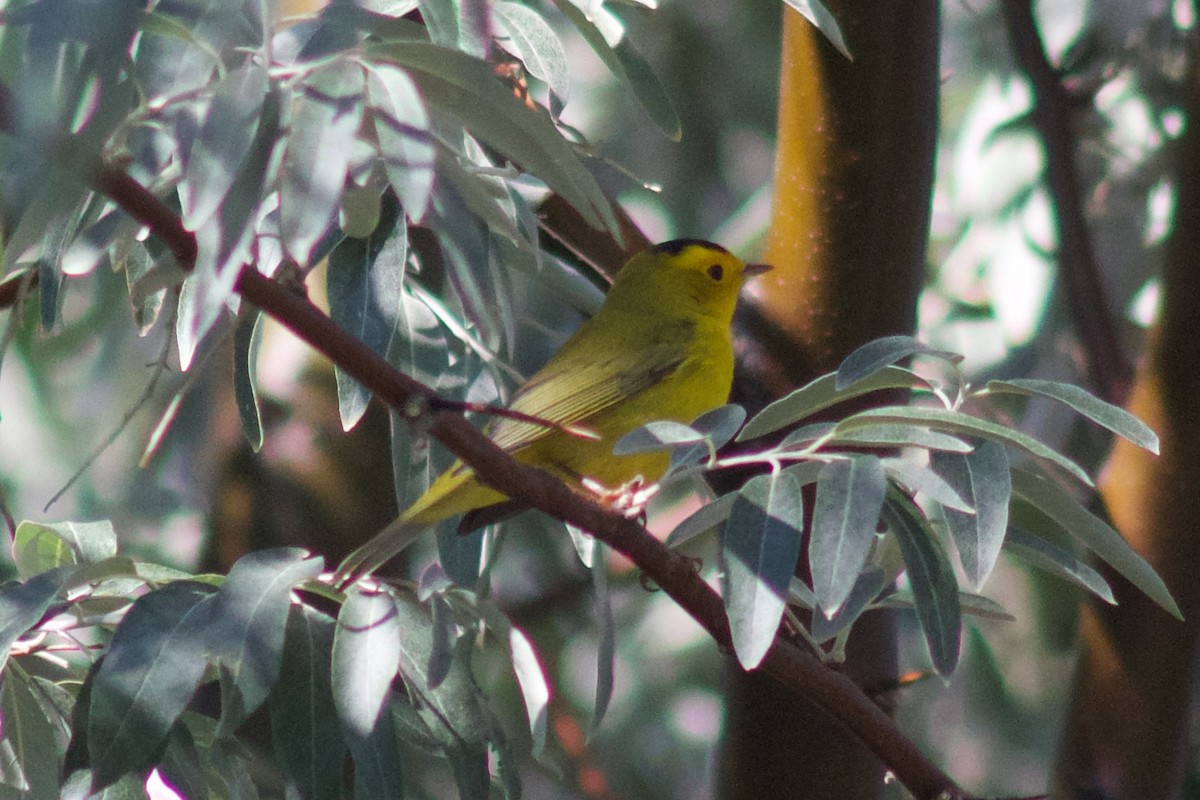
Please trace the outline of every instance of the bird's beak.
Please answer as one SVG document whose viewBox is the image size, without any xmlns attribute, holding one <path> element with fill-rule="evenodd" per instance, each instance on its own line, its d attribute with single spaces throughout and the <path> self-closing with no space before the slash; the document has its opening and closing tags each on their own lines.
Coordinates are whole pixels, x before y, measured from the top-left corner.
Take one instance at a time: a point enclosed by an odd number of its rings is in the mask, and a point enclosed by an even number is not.
<svg viewBox="0 0 1200 800">
<path fill-rule="evenodd" d="M 751 277 L 763 274 L 773 269 L 773 265 L 762 263 L 747 263 L 743 272 L 744 276 Z"/>
</svg>

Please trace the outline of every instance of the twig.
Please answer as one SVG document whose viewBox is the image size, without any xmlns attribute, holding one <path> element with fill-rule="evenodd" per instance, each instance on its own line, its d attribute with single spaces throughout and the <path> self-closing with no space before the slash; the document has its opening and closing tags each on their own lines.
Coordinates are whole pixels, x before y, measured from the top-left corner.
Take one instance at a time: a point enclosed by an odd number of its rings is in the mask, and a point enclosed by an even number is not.
<svg viewBox="0 0 1200 800">
<path fill-rule="evenodd" d="M 595 537 L 627 557 L 707 630 L 724 652 L 733 652 L 732 640 L 722 598 L 697 575 L 691 561 L 648 534 L 641 525 L 595 499 L 574 491 L 545 471 L 518 462 L 475 429 L 460 413 L 437 408 L 442 401 L 432 390 L 399 371 L 337 325 L 306 298 L 289 290 L 248 266 L 240 272 L 235 289 L 244 299 L 275 318 L 317 351 L 329 358 L 390 406 L 399 410 L 427 408 L 430 434 L 475 470 L 478 477 L 495 489 L 555 517 L 592 532 Z M 937 768 L 847 676 L 834 672 L 786 640 L 778 639 L 759 667 L 788 687 L 805 695 L 860 739 L 918 799 L 958 800 L 969 797 L 947 775 Z M 175 215 L 135 181 L 100 166 L 92 184 L 162 238 L 184 270 L 192 269 L 197 246 Z"/>
<path fill-rule="evenodd" d="M 172 306 L 173 310 L 167 322 L 163 346 L 155 362 L 153 370 L 141 394 L 126 411 L 121 420 L 104 440 L 88 455 L 65 483 L 44 505 L 43 512 L 48 511 L 51 506 L 64 495 L 107 449 L 113 445 L 139 412 L 153 396 L 163 375 L 166 371 L 171 351 L 175 342 L 174 310 L 178 306 Z"/>
<path fill-rule="evenodd" d="M 1033 13 L 1032 0 L 1003 0 L 1003 14 L 1010 43 L 1017 63 L 1032 85 L 1034 96 L 1033 121 L 1045 147 L 1046 178 L 1057 223 L 1059 270 L 1070 314 L 1085 351 L 1089 370 L 1101 394 L 1110 402 L 1122 405 L 1131 386 L 1133 369 L 1122 349 L 1104 287 L 1098 260 L 1091 241 L 1081 196 L 1082 183 L 1076 164 L 1077 143 L 1072 124 L 1072 99 L 1047 57 Z"/>
</svg>

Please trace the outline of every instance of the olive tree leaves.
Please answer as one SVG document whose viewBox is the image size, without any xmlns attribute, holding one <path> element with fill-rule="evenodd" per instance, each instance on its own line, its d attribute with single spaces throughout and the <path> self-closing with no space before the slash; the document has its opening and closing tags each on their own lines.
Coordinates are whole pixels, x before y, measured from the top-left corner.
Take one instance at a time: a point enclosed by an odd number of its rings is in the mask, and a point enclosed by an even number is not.
<svg viewBox="0 0 1200 800">
<path fill-rule="evenodd" d="M 724 595 L 738 658 L 747 670 L 758 665 L 791 606 L 813 612 L 806 634 L 819 643 L 843 635 L 861 613 L 882 605 L 915 608 L 935 670 L 948 675 L 957 664 L 962 614 L 994 614 L 997 610 L 973 593 L 985 584 L 1003 550 L 1032 566 L 1053 572 L 1114 603 L 1108 583 L 1062 542 L 1071 541 L 1109 565 L 1167 611 L 1177 617 L 1180 610 L 1156 572 L 1108 524 L 1085 508 L 1071 483 L 1086 491 L 1093 481 L 1080 466 L 1032 436 L 984 415 L 993 398 L 1025 396 L 1063 403 L 1083 417 L 1154 453 L 1158 437 L 1136 418 L 1072 385 L 1042 380 L 994 381 L 975 391 L 961 378 L 958 356 L 929 349 L 912 338 L 897 336 L 871 342 L 850 355 L 838 369 L 775 401 L 747 421 L 735 438 L 745 448 L 733 455 L 716 454 L 729 435 L 714 436 L 711 419 L 688 426 L 653 422 L 626 437 L 619 450 L 669 448 L 675 474 L 682 463 L 713 469 L 764 465 L 769 471 L 697 510 L 674 529 L 667 542 L 676 547 L 710 531 L 719 532 Z M 871 407 L 833 422 L 804 423 L 815 414 L 850 399 L 886 389 L 913 391 L 912 404 Z M 914 356 L 940 364 L 947 380 L 934 381 L 896 363 Z M 801 552 L 806 553 L 809 584 L 793 577 Z M 813 484 L 811 517 L 805 521 L 802 487 Z M 773 434 L 777 443 L 755 449 L 753 440 Z M 951 564 L 954 554 L 966 583 L 961 589 Z M 722 409 L 717 416 L 731 418 L 736 412 Z M 797 616 L 788 625 L 804 627 Z"/>
</svg>

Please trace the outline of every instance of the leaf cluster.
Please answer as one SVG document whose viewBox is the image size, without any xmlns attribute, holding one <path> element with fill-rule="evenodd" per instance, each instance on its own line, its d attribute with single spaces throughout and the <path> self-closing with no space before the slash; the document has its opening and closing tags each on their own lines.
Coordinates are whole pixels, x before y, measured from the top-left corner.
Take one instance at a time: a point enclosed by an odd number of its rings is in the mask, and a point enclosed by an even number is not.
<svg viewBox="0 0 1200 800">
<path fill-rule="evenodd" d="M 1068 544 L 1071 540 L 1100 559 L 1176 617 L 1180 611 L 1160 578 L 1108 523 L 1090 512 L 1065 482 L 1091 488 L 1091 477 L 1074 462 L 1025 433 L 986 416 L 989 401 L 1005 396 L 1040 396 L 1065 404 L 1083 417 L 1152 452 L 1158 451 L 1158 437 L 1135 417 L 1073 385 L 1041 380 L 993 380 L 980 390 L 966 384 L 958 370 L 959 356 L 927 348 L 910 337 L 896 336 L 865 344 L 832 372 L 774 402 L 740 426 L 745 411 L 733 405 L 709 414 L 691 426 L 655 422 L 628 435 L 616 450 L 671 449 L 673 474 L 759 465 L 769 470 L 694 512 L 671 532 L 667 543 L 677 547 L 707 532 L 719 531 L 723 592 L 738 658 L 747 670 L 757 666 L 773 643 L 782 619 L 824 656 L 840 660 L 852 623 L 872 607 L 915 608 L 935 670 L 948 676 L 958 661 L 963 614 L 1005 619 L 1007 612 L 976 592 L 988 578 L 1002 549 L 1029 564 L 1063 578 L 1115 604 L 1110 585 Z M 884 389 L 913 391 L 913 403 L 872 407 L 837 420 L 796 425 L 839 403 Z M 786 429 L 793 429 L 773 445 L 725 456 L 715 454 L 726 441 L 749 442 Z M 950 376 L 946 384 L 895 364 L 914 356 L 941 365 Z M 793 575 L 805 541 L 810 584 Z M 811 522 L 805 523 L 804 488 L 813 485 Z M 804 624 L 791 610 L 811 611 L 811 622 Z M 948 554 L 956 552 L 964 589 Z"/>
<path fill-rule="evenodd" d="M 531 645 L 498 611 L 433 572 L 420 586 L 356 587 L 343 596 L 317 580 L 324 562 L 296 549 L 261 550 L 240 560 L 226 576 L 194 576 L 117 556 L 113 526 L 104 523 L 44 525 L 23 523 L 17 537 L 19 578 L 0 587 L 6 662 L 0 704 L 6 721 L 0 795 L 34 797 L 106 795 L 143 796 L 150 771 L 185 797 L 254 797 L 286 790 L 304 797 L 404 797 L 414 779 L 404 771 L 416 751 L 444 757 L 463 797 L 520 796 L 514 750 L 473 673 L 472 660 L 486 648 L 503 653 L 523 691 L 537 746 L 543 739 L 548 690 Z M 264 754 L 252 746 L 265 718 L 272 746 Z"/>
</svg>

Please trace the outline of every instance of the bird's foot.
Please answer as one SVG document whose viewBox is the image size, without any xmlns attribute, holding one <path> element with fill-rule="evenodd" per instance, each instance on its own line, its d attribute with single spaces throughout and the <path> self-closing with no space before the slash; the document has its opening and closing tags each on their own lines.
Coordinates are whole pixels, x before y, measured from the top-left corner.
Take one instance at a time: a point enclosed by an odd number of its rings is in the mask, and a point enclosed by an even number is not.
<svg viewBox="0 0 1200 800">
<path fill-rule="evenodd" d="M 650 500 L 657 494 L 659 487 L 657 483 L 647 483 L 642 476 L 638 475 L 628 482 L 617 488 L 609 488 L 591 478 L 583 478 L 582 485 L 587 489 L 597 495 L 600 500 L 622 512 L 627 518 L 645 520 L 645 509 Z"/>
</svg>

